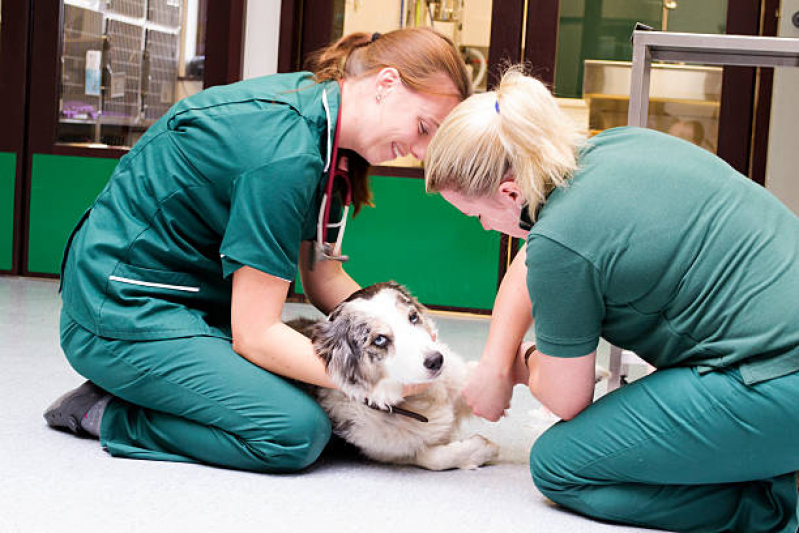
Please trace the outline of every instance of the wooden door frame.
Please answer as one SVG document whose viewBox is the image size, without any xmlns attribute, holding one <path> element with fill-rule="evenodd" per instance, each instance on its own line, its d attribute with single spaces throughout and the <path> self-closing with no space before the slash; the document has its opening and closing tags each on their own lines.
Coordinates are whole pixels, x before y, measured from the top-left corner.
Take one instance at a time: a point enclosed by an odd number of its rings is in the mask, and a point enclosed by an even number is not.
<svg viewBox="0 0 799 533">
<path fill-rule="evenodd" d="M 16 154 L 16 162 L 11 269 L 0 271 L 4 274 L 19 274 L 21 259 L 19 251 L 21 242 L 26 198 L 26 190 L 24 186 L 26 140 L 26 104 L 28 85 L 28 49 L 30 33 L 31 0 L 2 1 L 2 28 L 0 34 L 0 101 L 4 103 L 3 125 L 0 129 L 0 151 Z"/>
</svg>

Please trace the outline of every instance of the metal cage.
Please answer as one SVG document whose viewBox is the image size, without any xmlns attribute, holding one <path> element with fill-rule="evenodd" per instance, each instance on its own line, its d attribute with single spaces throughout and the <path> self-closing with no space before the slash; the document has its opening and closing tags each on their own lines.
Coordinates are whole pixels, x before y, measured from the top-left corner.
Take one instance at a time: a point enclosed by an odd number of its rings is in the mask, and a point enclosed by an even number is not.
<svg viewBox="0 0 799 533">
<path fill-rule="evenodd" d="M 102 123 L 133 124 L 139 119 L 141 106 L 140 95 L 143 52 L 143 42 L 142 27 L 113 19 L 108 19 L 106 29 L 107 42 L 106 51 L 106 88 L 102 112 Z"/>
<path fill-rule="evenodd" d="M 145 0 L 106 0 L 106 13 L 113 13 L 124 16 L 134 18 L 144 18 L 145 14 Z"/>
<path fill-rule="evenodd" d="M 181 24 L 181 4 L 180 0 L 149 0 L 147 20 L 152 23 L 172 28 L 179 28 Z"/>
<path fill-rule="evenodd" d="M 177 77 L 177 65 L 180 39 L 178 35 L 150 29 L 146 32 L 145 57 L 145 73 L 142 90 L 143 102 L 143 114 L 146 121 L 154 121 L 164 114 L 175 101 L 175 88 Z"/>
<path fill-rule="evenodd" d="M 103 14 L 98 12 L 71 5 L 64 5 L 64 12 L 61 81 L 61 101 L 60 120 L 66 122 L 95 122 L 99 116 L 101 101 L 100 94 L 87 94 L 87 55 L 94 53 L 100 54 L 103 50 Z"/>
</svg>

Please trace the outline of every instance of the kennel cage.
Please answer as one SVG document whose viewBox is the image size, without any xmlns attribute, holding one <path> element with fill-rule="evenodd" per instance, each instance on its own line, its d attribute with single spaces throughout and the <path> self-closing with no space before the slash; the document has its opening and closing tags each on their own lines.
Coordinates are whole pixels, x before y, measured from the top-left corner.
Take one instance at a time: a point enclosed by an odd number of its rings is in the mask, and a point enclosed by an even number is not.
<svg viewBox="0 0 799 533">
<path fill-rule="evenodd" d="M 145 55 L 145 72 L 142 79 L 143 111 L 144 120 L 150 122 L 154 121 L 164 114 L 175 101 L 175 83 L 178 71 L 177 66 L 179 40 L 177 34 L 148 29 L 146 34 Z"/>
<path fill-rule="evenodd" d="M 92 146 L 132 146 L 149 126 L 169 109 L 176 100 L 182 33 L 182 1 L 176 0 L 66 0 L 64 4 L 62 51 L 62 78 L 58 139 L 59 143 Z"/>
<path fill-rule="evenodd" d="M 65 140 L 75 142 L 86 142 L 97 136 L 96 127 L 101 108 L 99 69 L 104 40 L 103 29 L 103 14 L 98 12 L 72 5 L 64 5 L 64 20 L 61 71 L 61 103 L 60 122 L 66 126 L 72 125 L 85 127 L 64 128 L 71 133 L 65 133 Z"/>
</svg>

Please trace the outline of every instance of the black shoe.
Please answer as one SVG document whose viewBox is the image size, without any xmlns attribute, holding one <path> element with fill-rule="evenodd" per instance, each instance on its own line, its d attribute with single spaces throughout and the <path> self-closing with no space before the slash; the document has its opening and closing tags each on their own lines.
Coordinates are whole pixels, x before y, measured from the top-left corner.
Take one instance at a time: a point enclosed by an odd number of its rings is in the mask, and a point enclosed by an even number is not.
<svg viewBox="0 0 799 533">
<path fill-rule="evenodd" d="M 90 436 L 81 425 L 81 421 L 89 410 L 108 393 L 91 382 L 87 380 L 85 383 L 61 396 L 47 408 L 43 415 L 48 425 L 56 429 L 68 431 L 80 436 Z"/>
</svg>

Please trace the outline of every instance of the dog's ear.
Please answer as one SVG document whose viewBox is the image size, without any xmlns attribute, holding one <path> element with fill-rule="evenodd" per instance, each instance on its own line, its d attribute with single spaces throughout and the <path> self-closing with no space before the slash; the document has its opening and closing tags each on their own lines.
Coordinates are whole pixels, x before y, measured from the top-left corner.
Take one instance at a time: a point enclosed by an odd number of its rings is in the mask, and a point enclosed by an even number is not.
<svg viewBox="0 0 799 533">
<path fill-rule="evenodd" d="M 363 352 L 363 348 L 368 340 L 369 330 L 368 326 L 347 313 L 336 313 L 330 316 L 330 320 L 317 323 L 312 330 L 311 335 L 316 352 L 324 362 L 331 377 L 340 386 L 347 389 L 360 388 L 366 388 L 368 384 L 361 364 Z"/>
</svg>

